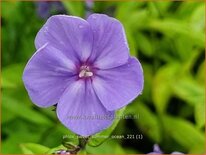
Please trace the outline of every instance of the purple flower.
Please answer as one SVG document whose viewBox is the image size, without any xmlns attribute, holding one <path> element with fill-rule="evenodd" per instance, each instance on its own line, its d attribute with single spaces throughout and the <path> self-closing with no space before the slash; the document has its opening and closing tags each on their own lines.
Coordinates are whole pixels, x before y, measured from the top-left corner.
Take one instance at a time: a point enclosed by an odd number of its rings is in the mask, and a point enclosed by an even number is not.
<svg viewBox="0 0 206 155">
<path fill-rule="evenodd" d="M 125 106 L 134 100 L 137 96 L 141 94 L 143 87 L 143 73 L 141 65 L 137 59 L 129 56 L 129 50 L 122 24 L 117 20 L 106 15 L 98 14 L 93 14 L 85 20 L 78 17 L 62 15 L 51 16 L 38 33 L 35 40 L 35 44 L 37 51 L 28 62 L 23 73 L 23 81 L 31 99 L 37 106 L 44 107 L 48 107 L 57 103 L 57 116 L 62 123 L 68 128 L 79 135 L 86 136 L 94 134 L 106 128 L 111 125 L 114 118 L 115 111 Z"/>
<path fill-rule="evenodd" d="M 164 154 L 160 148 L 159 145 L 155 144 L 153 147 L 153 152 L 147 153 L 150 154 Z M 178 154 L 184 154 L 180 152 L 173 152 L 170 154 L 175 154 L 173 155 Z"/>
<path fill-rule="evenodd" d="M 159 145 L 155 144 L 153 147 L 153 152 L 147 153 L 150 154 L 163 154 L 163 153 L 160 148 Z"/>
</svg>

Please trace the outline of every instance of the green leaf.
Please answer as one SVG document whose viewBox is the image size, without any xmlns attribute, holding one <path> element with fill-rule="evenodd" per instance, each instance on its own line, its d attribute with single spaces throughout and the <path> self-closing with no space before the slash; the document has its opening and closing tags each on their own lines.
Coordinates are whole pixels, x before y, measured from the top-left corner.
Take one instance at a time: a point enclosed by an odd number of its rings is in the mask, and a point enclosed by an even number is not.
<svg viewBox="0 0 206 155">
<path fill-rule="evenodd" d="M 16 88 L 21 85 L 22 85 L 22 76 L 23 70 L 25 66 L 25 64 L 13 64 L 9 66 L 2 69 L 2 88 Z"/>
<path fill-rule="evenodd" d="M 198 145 L 192 146 L 190 150 L 189 149 L 189 154 L 205 154 L 205 147 L 202 143 L 202 145 Z"/>
<path fill-rule="evenodd" d="M 17 1 L 8 2 L 10 1 L 5 1 L 3 2 L 2 3 L 2 8 L 1 6 L 2 12 L 2 17 L 6 19 L 12 19 L 15 12 L 15 15 L 19 16 L 18 12 L 19 10 L 18 8 L 20 3 Z"/>
<path fill-rule="evenodd" d="M 195 120 L 197 124 L 197 127 L 200 128 L 204 127 L 205 125 L 205 102 L 200 102 L 202 103 L 196 103 L 195 106 Z"/>
<path fill-rule="evenodd" d="M 138 28 L 144 27 L 145 23 L 145 20 L 146 22 L 148 18 L 146 18 L 148 15 L 148 10 L 144 9 L 141 9 L 141 6 L 144 5 L 144 2 L 138 2 L 140 3 L 132 2 L 126 2 L 124 3 L 119 3 L 119 7 L 117 9 L 115 13 L 115 17 L 120 20 L 123 24 L 123 25 L 127 25 L 130 30 L 136 30 Z M 128 15 L 129 13 L 129 17 Z"/>
<path fill-rule="evenodd" d="M 137 11 L 130 15 L 128 19 L 129 19 L 128 22 L 128 23 L 133 30 L 142 29 L 144 29 L 145 26 L 146 25 L 144 24 L 148 22 L 148 18 L 145 17 L 148 17 L 149 13 L 148 10 L 143 9 L 138 11 Z M 137 21 L 138 18 L 138 23 Z"/>
<path fill-rule="evenodd" d="M 199 145 L 203 147 L 204 147 L 204 141 L 205 143 L 204 134 L 199 131 L 195 128 L 193 124 L 187 121 L 176 117 L 165 116 L 163 117 L 162 117 L 165 129 L 168 134 L 168 136 L 171 136 L 175 141 L 181 145 L 186 149 L 188 150 L 192 147 L 197 146 L 195 145 Z M 198 152 L 197 152 L 195 153 L 200 153 Z"/>
<path fill-rule="evenodd" d="M 136 114 L 139 114 L 140 119 L 135 119 L 137 126 L 141 129 L 143 133 L 153 140 L 155 143 L 160 142 L 162 138 L 160 128 L 160 124 L 158 119 L 157 116 L 150 111 L 147 106 L 142 103 L 138 103 L 137 105 L 136 103 L 134 109 Z"/>
<path fill-rule="evenodd" d="M 177 78 L 176 76 L 178 73 L 178 69 L 179 71 L 180 65 L 177 63 L 173 63 L 166 65 L 159 69 L 154 78 L 152 90 L 152 97 L 156 108 L 159 113 L 163 113 L 166 109 L 167 106 L 169 102 L 169 100 L 172 94 L 171 85 L 174 85 L 175 79 Z"/>
<path fill-rule="evenodd" d="M 120 3 L 118 8 L 117 9 L 115 13 L 115 17 L 119 20 L 121 21 L 124 26 L 125 31 L 126 33 L 126 37 L 127 37 L 130 50 L 130 54 L 133 56 L 137 56 L 137 46 L 138 46 L 135 35 L 134 35 L 136 32 L 136 30 L 142 27 L 144 27 L 144 23 L 146 22 L 147 18 L 146 18 L 148 15 L 148 11 L 143 9 L 136 11 L 136 8 L 144 4 L 141 2 L 137 3 L 133 2 L 127 2 L 125 3 Z M 127 16 L 128 12 L 130 15 L 131 16 Z M 137 21 L 138 18 L 138 23 Z"/>
<path fill-rule="evenodd" d="M 194 10 L 192 15 L 190 21 L 192 25 L 194 30 L 198 32 L 203 32 L 205 29 L 205 3 L 201 3 L 203 4 L 199 6 Z"/>
<path fill-rule="evenodd" d="M 194 52 L 198 53 L 195 51 L 194 51 L 193 47 L 194 45 L 193 41 L 192 41 L 185 36 L 180 36 L 174 40 L 175 48 L 176 46 L 176 51 L 175 51 L 178 55 L 182 61 L 188 61 L 188 57 L 191 58 L 194 53 Z M 193 61 L 192 62 L 189 58 L 189 62 L 192 63 Z M 193 60 L 195 60 L 194 58 Z M 188 46 L 185 46 L 186 45 Z"/>
<path fill-rule="evenodd" d="M 86 149 L 82 149 L 76 154 L 79 155 L 86 155 L 87 154 Z"/>
<path fill-rule="evenodd" d="M 147 26 L 148 26 L 149 29 L 153 29 L 163 33 L 169 37 L 175 38 L 180 35 L 186 36 L 187 37 L 192 40 L 195 44 L 203 48 L 204 48 L 205 44 L 205 37 L 203 33 L 201 32 L 196 32 L 193 30 L 191 25 L 188 25 L 188 23 L 178 20 L 172 19 L 168 19 L 164 20 L 150 20 L 150 21 Z"/>
<path fill-rule="evenodd" d="M 161 15 L 165 15 L 164 16 L 168 13 L 167 11 L 171 5 L 172 3 L 172 1 L 166 1 L 162 2 L 160 1 L 156 1 L 154 2 L 153 2 L 156 6 L 161 14 Z"/>
<path fill-rule="evenodd" d="M 194 79 L 188 76 L 187 77 L 181 78 L 177 81 L 175 82 L 177 83 L 172 86 L 175 95 L 191 104 L 192 105 L 198 104 L 205 103 L 205 99 L 204 86 L 199 85 Z"/>
<path fill-rule="evenodd" d="M 10 113 L 10 111 L 6 108 L 4 106 L 0 107 L 2 108 L 1 111 L 1 122 L 2 124 L 10 121 L 16 117 L 17 116 L 13 113 Z M 9 116 L 8 114 L 9 113 Z"/>
<path fill-rule="evenodd" d="M 151 56 L 150 57 L 154 54 L 154 50 L 152 45 L 151 42 L 148 37 L 147 37 L 141 33 L 138 33 L 136 34 L 137 42 L 139 48 L 142 52 L 143 53 L 147 56 Z"/>
<path fill-rule="evenodd" d="M 86 150 L 88 153 L 89 154 L 125 154 L 125 152 L 123 148 L 114 140 L 113 139 L 109 139 L 106 141 L 101 145 L 97 147 L 93 147 L 88 145 L 86 146 Z"/>
<path fill-rule="evenodd" d="M 62 2 L 69 13 L 69 14 L 77 16 L 83 17 L 84 13 L 84 2 L 78 1 L 74 2 L 68 1 L 62 1 Z"/>
<path fill-rule="evenodd" d="M 123 115 L 125 108 L 125 107 L 121 109 L 116 112 L 115 119 L 112 125 L 108 128 L 99 133 L 96 134 L 92 136 L 91 137 L 88 142 L 89 147 L 90 146 L 94 146 L 92 147 L 98 146 L 104 142 L 111 134 L 119 122 L 122 115 Z M 106 134 L 106 138 L 105 136 Z"/>
<path fill-rule="evenodd" d="M 22 101 L 20 101 L 5 93 L 3 93 L 2 98 L 2 107 L 8 110 L 10 112 L 6 115 L 9 115 L 9 113 L 12 113 L 31 122 L 39 124 L 46 125 L 50 126 L 52 123 L 52 121 L 48 118 L 42 114 L 37 112 L 37 111 L 32 110 L 31 108 Z M 8 116 L 4 116 L 2 117 L 6 117 Z"/>
<path fill-rule="evenodd" d="M 56 151 L 61 150 L 66 150 L 67 148 L 62 145 L 52 148 L 45 153 L 48 154 L 54 154 Z"/>
<path fill-rule="evenodd" d="M 148 2 L 147 5 L 148 5 L 148 9 L 152 18 L 155 18 L 159 16 L 159 12 L 160 13 L 158 8 L 156 7 L 155 2 Z"/>
<path fill-rule="evenodd" d="M 129 26 L 125 26 L 126 34 L 127 40 L 128 38 L 128 43 L 130 51 L 130 55 L 134 56 L 138 56 L 137 55 L 138 51 L 137 53 L 137 48 L 134 36 L 133 35 L 132 29 L 131 31 L 128 27 Z"/>
<path fill-rule="evenodd" d="M 152 64 L 150 64 L 142 62 L 141 64 L 142 64 L 144 75 L 144 81 L 148 81 L 144 83 L 144 87 L 141 97 L 144 101 L 149 102 L 151 102 L 151 97 L 152 93 L 151 86 L 152 88 L 152 83 L 154 75 L 152 67 L 153 67 Z"/>
<path fill-rule="evenodd" d="M 205 61 L 203 61 L 199 67 L 198 70 L 196 78 L 197 78 L 199 84 L 203 85 L 204 83 L 205 85 Z"/>
<path fill-rule="evenodd" d="M 47 126 L 37 126 L 36 128 L 35 124 L 29 122 L 22 119 L 18 117 L 15 117 L 14 119 L 9 122 L 2 124 L 2 137 L 4 137 L 2 140 L 1 154 L 21 154 L 22 152 L 20 146 L 21 143 L 29 143 L 27 142 L 37 143 L 40 141 L 42 134 L 47 128 Z M 6 115 L 8 115 L 12 112 L 10 112 Z M 6 138 L 5 136 L 6 134 Z M 42 141 L 41 142 L 42 144 Z"/>
<path fill-rule="evenodd" d="M 38 144 L 32 143 L 27 143 L 23 144 L 20 144 L 21 149 L 24 154 L 42 154 L 46 153 L 49 149 L 48 147 Z"/>
<path fill-rule="evenodd" d="M 118 6 L 115 13 L 115 16 L 119 19 L 123 21 L 129 21 L 129 17 L 128 14 L 130 14 L 134 12 L 138 9 L 143 5 L 144 5 L 144 2 L 141 2 L 137 3 L 133 1 L 129 1 L 131 2 L 118 3 Z"/>
<path fill-rule="evenodd" d="M 198 1 L 200 2 L 193 1 L 193 2 L 184 1 L 179 7 L 177 11 L 177 15 L 181 17 L 183 19 L 190 17 L 190 16 L 194 11 L 197 7 L 205 3 L 202 1 L 203 2 Z"/>
</svg>

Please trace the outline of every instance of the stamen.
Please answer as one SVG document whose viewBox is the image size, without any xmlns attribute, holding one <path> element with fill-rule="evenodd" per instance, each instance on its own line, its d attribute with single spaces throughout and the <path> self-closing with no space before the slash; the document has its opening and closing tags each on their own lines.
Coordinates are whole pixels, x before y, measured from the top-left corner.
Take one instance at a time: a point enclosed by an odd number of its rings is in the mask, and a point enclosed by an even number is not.
<svg viewBox="0 0 206 155">
<path fill-rule="evenodd" d="M 93 72 L 91 72 L 89 67 L 87 66 L 81 66 L 80 70 L 79 75 L 80 78 L 85 77 L 89 77 L 93 76 Z"/>
</svg>

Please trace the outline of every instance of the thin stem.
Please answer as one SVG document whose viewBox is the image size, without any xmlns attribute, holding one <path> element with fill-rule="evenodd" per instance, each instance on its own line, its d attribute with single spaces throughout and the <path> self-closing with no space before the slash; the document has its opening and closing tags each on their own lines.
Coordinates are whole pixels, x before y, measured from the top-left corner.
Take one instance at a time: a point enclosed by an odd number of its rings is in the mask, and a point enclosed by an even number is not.
<svg viewBox="0 0 206 155">
<path fill-rule="evenodd" d="M 62 142 L 63 146 L 64 146 L 66 147 L 68 152 L 72 154 L 76 154 L 80 151 L 86 150 L 85 149 L 86 145 L 88 141 L 89 137 L 85 137 L 77 135 L 78 136 L 79 144 L 80 145 L 75 145 L 69 142 L 69 139 L 66 138 L 62 140 L 64 141 Z"/>
<path fill-rule="evenodd" d="M 86 145 L 89 138 L 90 137 L 84 137 L 80 136 L 78 137 L 79 141 L 79 147 L 82 149 L 84 149 Z"/>
</svg>

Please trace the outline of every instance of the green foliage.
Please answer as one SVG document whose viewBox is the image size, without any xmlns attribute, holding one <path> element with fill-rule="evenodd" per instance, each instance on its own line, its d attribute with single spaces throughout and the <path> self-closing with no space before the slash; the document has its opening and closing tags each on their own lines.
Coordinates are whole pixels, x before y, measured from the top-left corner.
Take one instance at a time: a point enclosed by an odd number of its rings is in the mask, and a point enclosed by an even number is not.
<svg viewBox="0 0 206 155">
<path fill-rule="evenodd" d="M 153 80 L 153 91 L 152 89 L 154 103 L 156 107 L 157 111 L 161 113 L 165 111 L 169 100 L 171 98 L 172 92 L 171 88 L 173 83 L 176 81 L 176 76 L 178 73 L 179 67 L 180 69 L 180 64 L 176 63 L 170 63 L 172 64 L 168 64 L 158 69 L 158 71 L 155 76 Z"/>
<path fill-rule="evenodd" d="M 200 85 L 198 85 L 198 83 L 194 80 L 188 77 L 181 79 L 176 82 L 176 85 L 173 85 L 174 93 L 179 97 L 182 99 L 187 101 L 187 103 L 190 103 L 194 105 L 195 104 L 199 104 L 204 103 L 205 99 L 205 97 L 204 86 Z"/>
<path fill-rule="evenodd" d="M 52 154 L 59 150 L 65 150 L 67 149 L 63 146 L 62 145 L 52 148 L 45 153 L 47 154 Z"/>
<path fill-rule="evenodd" d="M 79 1 L 74 2 L 66 1 L 62 1 L 64 5 L 71 15 L 83 17 L 84 15 L 84 3 Z"/>
<path fill-rule="evenodd" d="M 10 113 L 14 114 L 14 115 L 22 118 L 33 123 L 42 124 L 42 125 L 46 125 L 50 126 L 52 123 L 47 117 L 40 113 L 36 112 L 33 110 L 28 106 L 22 103 L 25 103 L 21 100 L 15 99 L 15 98 L 11 96 L 6 94 L 4 90 L 4 94 L 2 98 L 2 103 L 3 101 L 2 107 L 7 111 L 7 115 L 3 117 L 3 118 L 7 116 Z M 21 110 L 16 110 L 19 109 Z"/>
<path fill-rule="evenodd" d="M 49 148 L 38 144 L 31 143 L 27 143 L 25 144 L 21 144 L 20 146 L 21 148 L 23 153 L 26 154 L 40 154 L 48 152 Z"/>
<path fill-rule="evenodd" d="M 98 146 L 98 150 L 97 147 L 86 146 L 88 147 L 86 149 L 88 154 L 110 154 L 112 152 L 115 154 L 124 154 L 125 152 L 123 148 L 117 143 L 113 140 L 109 139 L 109 140 L 102 144 L 103 145 Z"/>
<path fill-rule="evenodd" d="M 198 146 L 202 146 L 200 150 L 202 152 L 204 151 L 204 147 L 205 143 L 204 134 L 200 132 L 196 129 L 195 128 L 191 123 L 185 120 L 183 120 L 179 118 L 172 117 L 166 116 L 163 117 L 163 122 L 167 133 L 171 133 L 168 135 L 171 136 L 173 138 L 180 144 L 189 150 L 190 149 L 192 149 Z"/>
<path fill-rule="evenodd" d="M 201 102 L 203 103 L 197 103 L 195 106 L 195 118 L 196 124 L 198 128 L 201 128 L 205 126 L 205 102 Z"/>
<path fill-rule="evenodd" d="M 95 1 L 93 11 L 97 13 L 104 13 L 114 17 L 121 21 L 124 26 L 130 49 L 130 54 L 137 57 L 140 61 L 143 67 L 144 75 L 144 89 L 142 95 L 133 101 L 129 106 L 118 111 L 116 115 L 120 116 L 139 115 L 138 119 L 116 119 L 112 125 L 107 129 L 95 135 L 89 139 L 86 149 L 79 152 L 81 154 L 110 154 L 147 153 L 152 151 L 151 145 L 155 143 L 159 144 L 165 153 L 169 153 L 175 151 L 181 151 L 185 153 L 199 154 L 204 152 L 205 138 L 204 140 L 205 124 L 205 62 L 204 58 L 205 42 L 205 3 L 188 1 L 177 2 L 169 1 L 166 2 L 140 1 L 107 2 Z M 45 109 L 39 108 L 33 105 L 23 85 L 22 78 L 23 70 L 27 62 L 35 51 L 34 41 L 36 34 L 46 21 L 37 16 L 35 2 L 7 1 L 2 1 L 2 18 L 1 23 L 2 41 L 2 79 L 1 83 L 2 95 L 1 114 L 2 134 L 2 148 L 1 153 L 6 154 L 18 153 L 31 154 L 50 154 L 61 149 L 67 149 L 61 144 L 64 135 L 74 145 L 78 145 L 78 138 L 58 121 L 53 107 Z M 69 14 L 86 18 L 85 2 L 81 1 L 76 2 L 62 1 Z M 113 135 L 126 135 L 131 133 L 138 134 L 143 134 L 143 139 L 124 139 L 126 138 L 114 139 L 110 137 Z M 111 138 L 103 137 L 106 135 Z"/>
<path fill-rule="evenodd" d="M 138 113 L 138 118 L 136 119 L 134 119 L 136 125 L 142 132 L 144 136 L 145 134 L 155 143 L 159 143 L 162 139 L 160 119 L 159 121 L 158 116 L 153 113 L 145 104 L 138 102 L 134 102 L 135 104 L 130 105 L 127 107 L 126 114 L 130 114 L 137 115 Z"/>
<path fill-rule="evenodd" d="M 7 67 L 3 68 L 2 73 L 2 88 L 18 88 L 18 86 L 22 85 L 22 76 L 23 70 L 25 66 L 25 64 L 13 64 Z"/>
<path fill-rule="evenodd" d="M 116 127 L 120 120 L 120 119 L 123 115 L 125 108 L 121 108 L 123 109 L 118 110 L 115 115 L 115 119 L 112 125 L 108 128 L 99 133 L 95 134 L 94 136 L 89 139 L 88 144 L 90 146 L 98 146 L 104 142 L 107 138 L 107 136 L 110 136 L 113 131 Z"/>
</svg>

